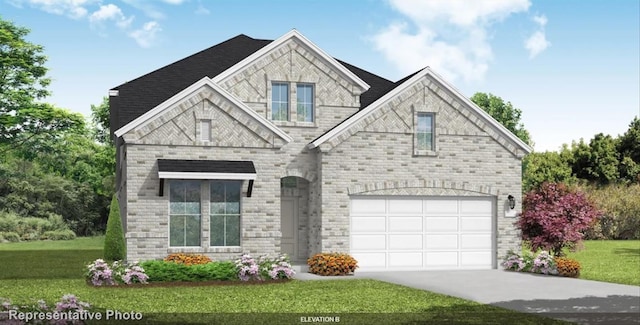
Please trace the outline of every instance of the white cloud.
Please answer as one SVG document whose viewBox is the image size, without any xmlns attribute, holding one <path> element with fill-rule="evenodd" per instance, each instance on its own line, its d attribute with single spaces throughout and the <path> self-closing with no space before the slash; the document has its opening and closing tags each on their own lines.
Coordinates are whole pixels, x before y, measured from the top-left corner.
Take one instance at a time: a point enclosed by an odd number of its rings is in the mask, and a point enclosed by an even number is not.
<svg viewBox="0 0 640 325">
<path fill-rule="evenodd" d="M 209 15 L 211 11 L 206 8 L 201 4 L 199 4 L 197 9 L 196 9 L 195 13 L 199 15 Z"/>
<path fill-rule="evenodd" d="M 163 12 L 156 8 L 156 7 L 152 2 L 144 0 L 121 0 L 125 3 L 137 9 L 142 11 L 145 15 L 155 20 L 160 20 L 166 18 L 166 16 Z"/>
<path fill-rule="evenodd" d="M 460 0 L 441 1 L 437 0 L 390 0 L 391 6 L 409 19 L 410 24 L 406 22 L 392 23 L 372 37 L 375 47 L 405 75 L 428 65 L 446 78 L 452 80 L 462 78 L 467 81 L 482 80 L 493 57 L 491 45 L 489 43 L 488 31 L 493 23 L 498 22 L 515 13 L 527 11 L 530 5 L 529 0 L 478 0 L 474 1 Z"/>
<path fill-rule="evenodd" d="M 162 0 L 163 2 L 174 5 L 179 5 L 187 1 L 188 0 Z"/>
<path fill-rule="evenodd" d="M 551 46 L 551 43 L 547 40 L 544 28 L 548 21 L 545 15 L 538 15 L 533 17 L 533 21 L 539 26 L 539 29 L 533 33 L 530 37 L 525 40 L 524 44 L 525 48 L 529 51 L 529 58 L 532 59 L 538 55 Z"/>
<path fill-rule="evenodd" d="M 24 3 L 28 4 L 32 7 L 37 8 L 46 12 L 54 14 L 67 16 L 73 19 L 80 19 L 86 16 L 88 12 L 85 6 L 86 6 L 97 1 L 95 0 L 14 0 L 10 3 L 19 6 Z"/>
<path fill-rule="evenodd" d="M 129 36 L 133 38 L 137 42 L 140 47 L 146 48 L 150 47 L 155 44 L 157 38 L 157 34 L 162 30 L 159 24 L 155 21 L 151 21 L 144 24 L 142 28 L 133 31 L 129 33 Z"/>
<path fill-rule="evenodd" d="M 99 10 L 95 11 L 89 16 L 89 20 L 92 26 L 101 25 L 103 22 L 111 20 L 111 21 L 115 21 L 116 26 L 121 29 L 125 29 L 129 27 L 133 21 L 134 17 L 132 16 L 127 18 L 119 7 L 113 4 L 108 4 L 100 6 Z"/>
<path fill-rule="evenodd" d="M 535 31 L 525 42 L 525 47 L 529 52 L 529 56 L 531 59 L 535 57 L 542 52 L 548 48 L 551 44 L 546 38 L 544 31 Z"/>
<path fill-rule="evenodd" d="M 548 21 L 545 15 L 540 15 L 542 16 L 534 16 L 533 19 L 540 27 L 544 27 L 547 23 Z"/>
</svg>

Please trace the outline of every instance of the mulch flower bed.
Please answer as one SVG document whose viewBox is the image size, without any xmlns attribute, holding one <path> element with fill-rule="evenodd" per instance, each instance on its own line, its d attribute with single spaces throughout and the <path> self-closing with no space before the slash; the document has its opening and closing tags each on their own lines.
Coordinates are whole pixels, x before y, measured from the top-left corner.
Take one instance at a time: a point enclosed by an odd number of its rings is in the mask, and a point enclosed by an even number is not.
<svg viewBox="0 0 640 325">
<path fill-rule="evenodd" d="M 191 282 L 187 281 L 175 282 L 150 282 L 146 284 L 135 283 L 133 284 L 120 284 L 116 286 L 95 286 L 97 288 L 138 288 L 161 287 L 191 287 L 214 286 L 238 286 L 259 285 L 283 283 L 290 282 L 292 279 L 283 279 L 273 280 L 260 281 L 250 280 L 252 281 L 195 281 Z M 93 286 L 93 285 L 89 282 L 88 285 Z"/>
</svg>

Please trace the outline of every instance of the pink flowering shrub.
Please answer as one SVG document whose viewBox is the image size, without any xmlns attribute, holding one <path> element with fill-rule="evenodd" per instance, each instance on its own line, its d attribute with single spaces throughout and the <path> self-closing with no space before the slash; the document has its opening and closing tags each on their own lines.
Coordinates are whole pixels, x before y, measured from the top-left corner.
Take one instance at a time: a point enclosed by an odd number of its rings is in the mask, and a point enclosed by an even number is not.
<svg viewBox="0 0 640 325">
<path fill-rule="evenodd" d="M 583 193 L 572 191 L 562 184 L 550 183 L 544 183 L 539 188 L 526 194 L 523 201 L 523 212 L 516 223 L 522 234 L 522 239 L 530 243 L 532 250 L 544 249 L 551 252 L 556 256 L 561 256 L 563 248 L 575 250 L 582 239 L 584 231 L 590 228 L 597 219 L 600 213 Z"/>
<path fill-rule="evenodd" d="M 554 258 L 554 257 L 545 251 L 541 252 L 534 258 L 532 253 L 526 253 L 523 257 L 510 250 L 505 257 L 501 265 L 502 265 L 505 270 L 511 270 L 521 272 L 527 272 L 544 274 L 549 275 L 556 275 L 558 272 Z"/>
<path fill-rule="evenodd" d="M 260 258 L 260 262 L 262 273 L 267 275 L 272 279 L 291 279 L 295 273 L 291 265 L 287 256 L 284 254 L 272 259 L 267 256 L 263 256 Z"/>
<path fill-rule="evenodd" d="M 552 256 L 546 251 L 541 251 L 536 257 L 533 261 L 533 265 L 530 272 L 536 273 L 556 275 L 558 273 L 557 270 L 556 265 Z"/>
<path fill-rule="evenodd" d="M 112 268 L 105 261 L 101 259 L 97 259 L 92 263 L 87 266 L 87 271 L 84 276 L 95 286 L 110 285 L 116 285 Z"/>
<path fill-rule="evenodd" d="M 255 259 L 248 254 L 243 254 L 239 259 L 235 261 L 239 279 L 243 281 L 256 280 L 260 281 L 263 280 L 259 269 L 259 265 Z"/>
<path fill-rule="evenodd" d="M 268 278 L 276 280 L 277 279 L 291 279 L 295 273 L 286 255 L 280 255 L 274 258 L 267 256 L 262 256 L 257 259 L 252 258 L 249 254 L 243 254 L 239 259 L 235 261 L 239 279 L 243 281 L 255 280 L 262 281 Z"/>
<path fill-rule="evenodd" d="M 140 283 L 144 284 L 148 283 L 148 277 L 146 274 L 144 269 L 136 263 L 127 264 L 123 264 L 119 261 L 115 261 L 110 265 L 101 259 L 98 259 L 87 266 L 87 270 L 85 274 L 86 279 L 94 286 L 101 286 L 106 285 L 110 286 L 122 283 L 127 284 Z"/>
<path fill-rule="evenodd" d="M 20 313 L 57 313 L 69 315 L 74 314 L 79 314 L 91 311 L 91 305 L 78 299 L 75 295 L 70 294 L 66 294 L 50 308 L 44 300 L 39 300 L 34 304 L 17 306 L 12 304 L 10 300 L 4 298 L 0 298 L 0 324 L 26 324 L 23 320 L 8 319 L 8 313 L 10 310 L 14 310 Z M 85 324 L 81 319 L 73 319 L 61 317 L 60 319 L 52 319 L 47 322 L 43 320 L 40 322 L 36 321 L 36 323 L 43 324 L 63 325 L 70 324 Z"/>
</svg>

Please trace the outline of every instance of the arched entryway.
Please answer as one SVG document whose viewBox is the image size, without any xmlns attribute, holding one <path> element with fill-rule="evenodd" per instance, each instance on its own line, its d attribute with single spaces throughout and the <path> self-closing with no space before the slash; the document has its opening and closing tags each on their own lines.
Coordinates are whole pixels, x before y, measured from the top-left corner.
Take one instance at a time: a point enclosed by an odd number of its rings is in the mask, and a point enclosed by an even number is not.
<svg viewBox="0 0 640 325">
<path fill-rule="evenodd" d="M 281 241 L 281 252 L 287 254 L 293 263 L 304 262 L 308 256 L 308 240 L 309 218 L 309 182 L 303 178 L 292 176 L 281 178 L 281 230 L 282 234 Z"/>
</svg>

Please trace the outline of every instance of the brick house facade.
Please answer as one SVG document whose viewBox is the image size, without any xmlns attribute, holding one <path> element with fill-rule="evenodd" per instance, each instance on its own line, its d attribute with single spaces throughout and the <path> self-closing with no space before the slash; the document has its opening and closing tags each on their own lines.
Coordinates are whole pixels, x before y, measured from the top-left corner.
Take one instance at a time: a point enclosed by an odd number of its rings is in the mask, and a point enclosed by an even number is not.
<svg viewBox="0 0 640 325">
<path fill-rule="evenodd" d="M 424 269 L 489 268 L 497 266 L 498 258 L 519 245 L 519 236 L 512 223 L 521 198 L 521 160 L 531 149 L 427 67 L 395 83 L 331 57 L 294 29 L 275 41 L 257 40 L 241 35 L 117 87 L 110 91 L 111 124 L 117 147 L 117 188 L 127 245 L 127 260 L 157 259 L 175 252 L 202 253 L 216 259 L 233 259 L 245 251 L 254 255 L 286 253 L 295 261 L 303 261 L 313 253 L 335 251 L 351 253 L 360 261 L 361 269 Z M 508 196 L 515 198 L 516 208 L 510 208 Z"/>
</svg>

